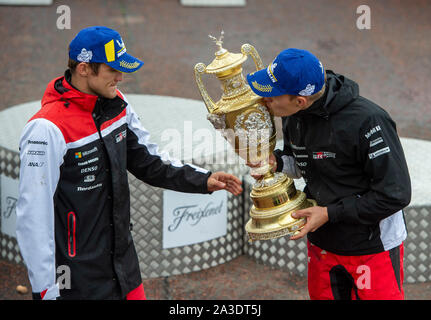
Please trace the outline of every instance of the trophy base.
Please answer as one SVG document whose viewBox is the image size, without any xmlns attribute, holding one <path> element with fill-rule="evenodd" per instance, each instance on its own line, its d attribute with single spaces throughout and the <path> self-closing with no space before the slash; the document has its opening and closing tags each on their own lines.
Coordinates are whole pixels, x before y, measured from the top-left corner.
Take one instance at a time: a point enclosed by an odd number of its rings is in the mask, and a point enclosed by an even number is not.
<svg viewBox="0 0 431 320">
<path fill-rule="evenodd" d="M 249 242 L 260 240 L 267 240 L 279 238 L 285 236 L 292 236 L 298 234 L 303 227 L 306 223 L 306 218 L 302 218 L 296 219 L 291 216 L 294 211 L 304 209 L 313 206 L 317 205 L 316 201 L 311 199 L 307 199 L 305 204 L 288 212 L 283 214 L 279 217 L 272 222 L 263 222 L 262 219 L 258 220 L 259 219 L 252 218 L 248 221 L 245 228 L 249 238 Z M 284 222 L 289 222 L 286 224 L 282 223 Z"/>
<path fill-rule="evenodd" d="M 297 234 L 302 229 L 306 222 L 306 218 L 295 219 L 290 215 L 295 211 L 318 205 L 316 201 L 311 199 L 307 199 L 304 192 L 296 190 L 292 179 L 279 173 L 273 176 L 273 182 L 264 184 L 260 181 L 255 184 L 251 193 L 251 197 L 254 204 L 250 211 L 251 218 L 246 225 L 245 229 L 249 237 L 249 241 L 262 240 L 268 240 L 290 235 Z"/>
</svg>

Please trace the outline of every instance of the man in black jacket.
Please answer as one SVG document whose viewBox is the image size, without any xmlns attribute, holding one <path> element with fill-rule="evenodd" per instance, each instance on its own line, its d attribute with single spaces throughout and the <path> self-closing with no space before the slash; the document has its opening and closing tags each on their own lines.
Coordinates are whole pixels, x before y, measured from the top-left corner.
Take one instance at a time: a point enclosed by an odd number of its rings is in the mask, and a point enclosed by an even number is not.
<svg viewBox="0 0 431 320">
<path fill-rule="evenodd" d="M 131 234 L 128 172 L 150 185 L 190 193 L 208 193 L 223 189 L 235 194 L 242 192 L 241 181 L 235 176 L 222 172 L 211 172 L 190 164 L 185 164 L 158 152 L 157 144 L 151 143 L 148 132 L 141 124 L 136 113 L 125 97 L 116 87 L 126 73 L 135 72 L 142 66 L 143 62 L 128 54 L 121 36 L 114 30 L 100 26 L 82 29 L 69 45 L 69 67 L 64 76 L 56 78 L 49 83 L 42 100 L 42 107 L 29 121 L 23 130 L 20 143 L 20 194 L 17 207 L 17 237 L 21 253 L 27 266 L 34 299 L 145 299 L 137 255 Z M 70 269 L 70 288 L 60 288 L 56 278 L 56 270 L 61 266 Z"/>
<path fill-rule="evenodd" d="M 279 54 L 267 68 L 248 75 L 247 79 L 253 91 L 263 97 L 264 102 L 274 115 L 282 117 L 284 150 L 276 150 L 270 160 L 278 171 L 283 171 L 293 178 L 303 177 L 306 184 L 305 191 L 308 197 L 317 200 L 318 206 L 294 212 L 293 218 L 306 217 L 307 223 L 299 234 L 291 237 L 294 241 L 307 235 L 309 262 L 309 291 L 311 299 L 403 299 L 403 242 L 407 235 L 402 209 L 409 204 L 411 196 L 411 185 L 407 165 L 394 122 L 385 110 L 360 95 L 358 85 L 353 81 L 329 70 L 325 71 L 321 62 L 307 50 L 287 49 Z"/>
</svg>

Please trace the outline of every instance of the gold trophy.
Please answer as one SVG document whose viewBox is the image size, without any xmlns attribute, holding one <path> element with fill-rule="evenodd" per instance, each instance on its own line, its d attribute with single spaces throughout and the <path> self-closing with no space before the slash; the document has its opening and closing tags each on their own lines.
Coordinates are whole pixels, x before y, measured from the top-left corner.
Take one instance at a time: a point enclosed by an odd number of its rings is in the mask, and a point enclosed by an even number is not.
<svg viewBox="0 0 431 320">
<path fill-rule="evenodd" d="M 295 211 L 316 205 L 315 201 L 307 198 L 302 191 L 296 190 L 293 179 L 289 178 L 283 173 L 272 173 L 268 160 L 274 150 L 276 142 L 276 134 L 273 116 L 264 104 L 260 96 L 258 96 L 251 90 L 242 73 L 242 65 L 250 54 L 258 71 L 264 68 L 260 56 L 252 45 L 248 44 L 241 45 L 241 53 L 231 53 L 222 47 L 224 31 L 219 39 L 209 36 L 218 45 L 214 60 L 207 66 L 202 63 L 196 64 L 194 68 L 196 82 L 209 113 L 207 118 L 232 146 L 240 157 L 250 163 L 261 163 L 260 168 L 251 168 L 252 174 L 261 175 L 261 179 L 255 181 L 250 194 L 253 203 L 250 213 L 251 218 L 245 226 L 250 241 L 257 240 L 266 240 L 296 234 L 307 223 L 305 218 L 295 219 L 290 215 Z M 215 74 L 220 81 L 223 92 L 221 99 L 215 103 L 208 94 L 203 84 L 201 74 Z"/>
</svg>

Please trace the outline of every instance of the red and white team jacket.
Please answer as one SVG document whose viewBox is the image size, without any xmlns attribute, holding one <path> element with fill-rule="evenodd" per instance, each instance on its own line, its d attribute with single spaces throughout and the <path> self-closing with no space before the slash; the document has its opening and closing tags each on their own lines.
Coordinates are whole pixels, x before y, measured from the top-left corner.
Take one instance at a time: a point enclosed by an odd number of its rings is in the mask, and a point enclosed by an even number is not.
<svg viewBox="0 0 431 320">
<path fill-rule="evenodd" d="M 22 256 L 27 267 L 34 297 L 48 299 L 62 298 L 67 299 L 121 299 L 142 283 L 137 256 L 130 231 L 130 199 L 127 172 L 151 185 L 183 192 L 208 193 L 207 182 L 210 172 L 192 165 L 184 165 L 180 162 L 158 153 L 157 146 L 149 141 L 149 134 L 142 126 L 131 106 L 120 92 L 114 99 L 108 99 L 80 92 L 70 85 L 70 72 L 66 71 L 65 76 L 50 81 L 42 100 L 42 107 L 25 126 L 20 141 L 20 194 L 17 207 L 17 237 Z M 70 289 L 60 289 L 55 279 L 58 266 L 69 266 L 71 278 Z"/>
</svg>

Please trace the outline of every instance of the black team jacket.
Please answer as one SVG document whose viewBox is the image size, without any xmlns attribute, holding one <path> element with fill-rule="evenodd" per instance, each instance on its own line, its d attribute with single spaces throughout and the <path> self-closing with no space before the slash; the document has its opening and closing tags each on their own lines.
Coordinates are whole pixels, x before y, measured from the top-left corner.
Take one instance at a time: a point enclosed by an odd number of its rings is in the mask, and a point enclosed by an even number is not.
<svg viewBox="0 0 431 320">
<path fill-rule="evenodd" d="M 305 191 L 308 197 L 316 200 L 319 206 L 324 206 L 328 208 L 329 221 L 314 232 L 307 233 L 309 241 L 327 251 L 342 255 L 358 255 L 371 254 L 389 250 L 401 244 L 406 237 L 407 233 L 402 209 L 409 204 L 411 197 L 411 184 L 407 164 L 394 122 L 386 111 L 374 103 L 359 95 L 358 84 L 342 75 L 328 70 L 325 94 L 307 109 L 282 119 L 284 142 L 284 150 L 275 150 L 278 171 L 287 171 L 287 165 L 294 160 L 306 183 Z"/>
</svg>

